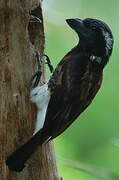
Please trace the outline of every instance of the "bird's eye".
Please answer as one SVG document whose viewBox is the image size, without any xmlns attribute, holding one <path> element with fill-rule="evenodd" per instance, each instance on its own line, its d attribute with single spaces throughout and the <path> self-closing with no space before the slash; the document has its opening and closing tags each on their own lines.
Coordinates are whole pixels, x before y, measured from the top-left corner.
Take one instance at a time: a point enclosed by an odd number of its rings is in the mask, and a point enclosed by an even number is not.
<svg viewBox="0 0 119 180">
<path fill-rule="evenodd" d="M 88 28 L 92 30 L 96 30 L 96 26 L 95 22 L 85 21 L 84 20 L 84 25 Z"/>
<path fill-rule="evenodd" d="M 96 27 L 94 26 L 93 25 L 91 29 L 93 30 L 96 30 Z"/>
<path fill-rule="evenodd" d="M 84 21 L 84 25 L 87 27 L 90 27 L 90 22 L 88 21 Z"/>
</svg>

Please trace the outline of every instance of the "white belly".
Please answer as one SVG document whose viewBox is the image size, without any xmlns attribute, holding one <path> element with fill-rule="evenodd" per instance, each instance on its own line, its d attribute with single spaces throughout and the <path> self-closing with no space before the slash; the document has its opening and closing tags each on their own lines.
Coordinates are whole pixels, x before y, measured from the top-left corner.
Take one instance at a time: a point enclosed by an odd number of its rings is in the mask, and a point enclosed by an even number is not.
<svg viewBox="0 0 119 180">
<path fill-rule="evenodd" d="M 31 102 L 36 104 L 37 108 L 37 118 L 35 127 L 35 131 L 34 134 L 41 129 L 42 129 L 45 121 L 46 113 L 50 98 L 50 93 L 48 89 L 48 85 L 46 84 L 42 85 L 44 86 L 37 87 L 32 90 L 31 89 L 30 98 Z"/>
</svg>

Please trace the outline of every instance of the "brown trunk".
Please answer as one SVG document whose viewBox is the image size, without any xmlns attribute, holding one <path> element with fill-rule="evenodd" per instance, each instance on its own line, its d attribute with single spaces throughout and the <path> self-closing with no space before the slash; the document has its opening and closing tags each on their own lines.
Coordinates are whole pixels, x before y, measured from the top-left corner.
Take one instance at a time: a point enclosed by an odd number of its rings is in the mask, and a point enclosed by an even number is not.
<svg viewBox="0 0 119 180">
<path fill-rule="evenodd" d="M 37 49 L 43 53 L 44 47 L 44 38 L 43 23 L 30 23 L 28 26 L 29 18 L 29 13 L 34 5 L 35 9 L 31 12 L 36 15 L 42 19 L 42 13 L 41 6 L 37 7 L 38 2 L 33 0 L 1 0 L 0 3 L 0 100 L 1 104 L 0 111 L 0 180 L 58 180 L 57 170 L 52 145 L 49 143 L 39 148 L 36 153 L 34 153 L 30 160 L 29 160 L 25 169 L 20 173 L 16 173 L 11 171 L 6 167 L 5 162 L 6 157 L 18 147 L 26 141 L 32 134 L 34 129 L 36 112 L 36 108 L 29 101 L 29 89 L 25 85 L 29 80 L 34 70 L 35 55 L 34 50 Z M 35 8 L 34 3 L 36 6 Z"/>
</svg>

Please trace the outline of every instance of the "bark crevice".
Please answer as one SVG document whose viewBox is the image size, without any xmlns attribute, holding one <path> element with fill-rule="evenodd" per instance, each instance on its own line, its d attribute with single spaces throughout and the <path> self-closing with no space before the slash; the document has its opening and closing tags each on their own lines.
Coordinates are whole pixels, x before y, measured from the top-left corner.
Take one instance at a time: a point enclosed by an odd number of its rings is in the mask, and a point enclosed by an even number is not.
<svg viewBox="0 0 119 180">
<path fill-rule="evenodd" d="M 53 151 L 52 144 L 50 143 L 44 145 L 37 150 L 28 162 L 26 168 L 20 173 L 16 173 L 11 171 L 6 167 L 5 160 L 8 155 L 16 149 L 27 140 L 32 134 L 34 129 L 35 123 L 36 113 L 36 109 L 33 104 L 30 103 L 29 98 L 29 93 L 30 91 L 25 85 L 29 80 L 34 71 L 35 54 L 33 50 L 39 50 L 42 54 L 44 50 L 44 33 L 42 13 L 41 5 L 32 11 L 32 13 L 42 19 L 42 24 L 29 24 L 29 12 L 32 7 L 34 0 L 25 0 L 27 1 L 19 0 L 1 0 L 0 5 L 0 70 L 0 100 L 1 104 L 0 111 L 0 155 L 0 179 L 3 180 L 57 180 L 59 179 L 56 166 L 54 153 Z"/>
</svg>

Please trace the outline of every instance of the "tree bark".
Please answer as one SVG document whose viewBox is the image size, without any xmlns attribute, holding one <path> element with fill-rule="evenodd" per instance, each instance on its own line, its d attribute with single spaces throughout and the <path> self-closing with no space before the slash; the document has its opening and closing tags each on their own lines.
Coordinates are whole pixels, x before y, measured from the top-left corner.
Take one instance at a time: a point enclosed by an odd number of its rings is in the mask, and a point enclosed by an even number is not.
<svg viewBox="0 0 119 180">
<path fill-rule="evenodd" d="M 57 172 L 56 164 L 55 160 L 54 151 L 51 143 L 46 144 L 39 148 L 36 153 L 34 153 L 24 170 L 20 173 L 16 173 L 9 170 L 6 165 L 5 162 L 6 157 L 21 145 L 29 139 L 33 132 L 35 124 L 36 112 L 36 108 L 30 103 L 29 98 L 29 89 L 25 85 L 29 80 L 34 71 L 35 55 L 34 50 L 39 50 L 42 54 L 44 50 L 44 37 L 43 24 L 41 4 L 39 6 L 39 1 L 35 0 L 1 0 L 0 3 L 0 100 L 1 104 L 0 111 L 0 180 L 59 180 Z M 42 23 L 29 23 L 29 12 L 37 16 L 42 19 Z M 42 84 L 44 80 L 44 76 L 42 77 Z"/>
</svg>

